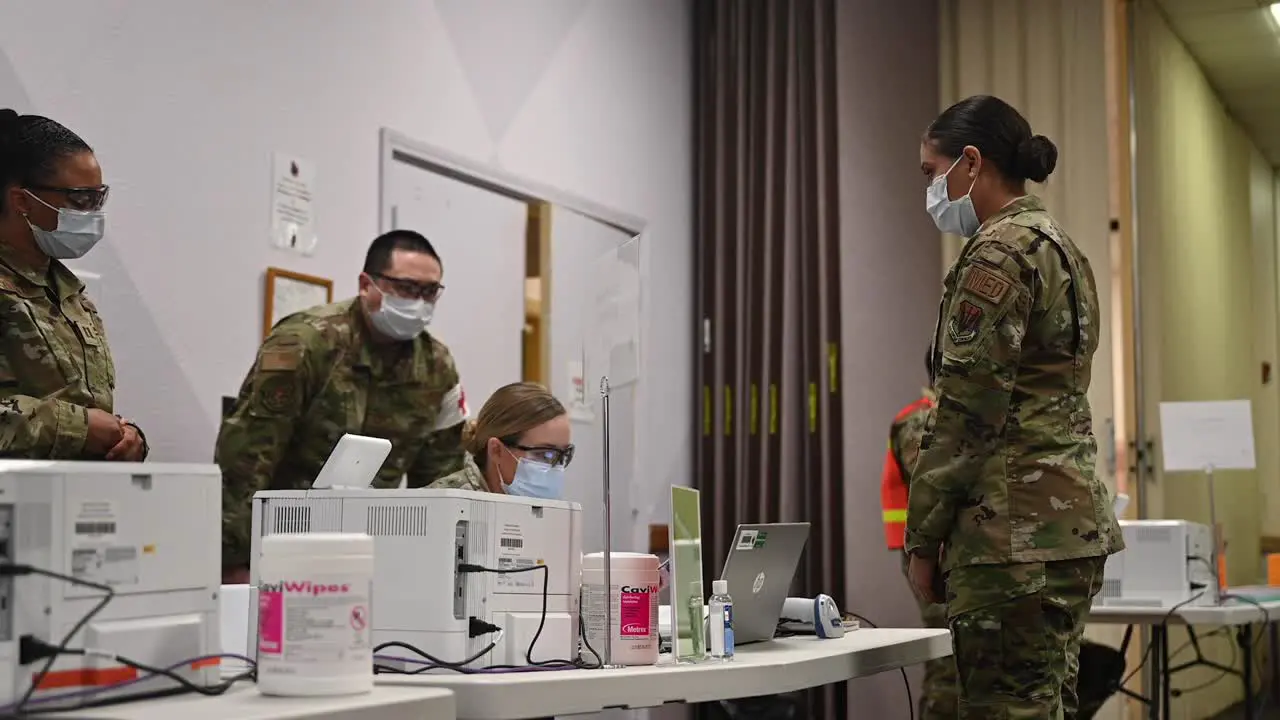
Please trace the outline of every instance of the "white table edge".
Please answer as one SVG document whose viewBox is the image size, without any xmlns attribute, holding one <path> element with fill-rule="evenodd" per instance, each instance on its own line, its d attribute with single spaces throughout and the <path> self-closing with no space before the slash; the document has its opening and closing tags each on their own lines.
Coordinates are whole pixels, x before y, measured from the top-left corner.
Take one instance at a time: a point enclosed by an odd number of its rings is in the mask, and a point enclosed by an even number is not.
<svg viewBox="0 0 1280 720">
<path fill-rule="evenodd" d="M 675 666 L 670 664 L 602 671 L 589 670 L 489 675 L 378 675 L 378 684 L 448 688 L 455 693 L 460 720 L 510 720 L 598 712 L 611 709 L 633 709 L 787 693 L 891 671 L 951 654 L 950 632 L 944 629 L 903 629 L 857 630 L 881 640 L 888 633 L 909 635 L 905 639 L 840 651 L 839 640 L 789 639 L 776 644 L 744 647 L 734 662 Z M 819 648 L 830 653 L 816 655 L 795 640 L 824 644 Z"/>
</svg>

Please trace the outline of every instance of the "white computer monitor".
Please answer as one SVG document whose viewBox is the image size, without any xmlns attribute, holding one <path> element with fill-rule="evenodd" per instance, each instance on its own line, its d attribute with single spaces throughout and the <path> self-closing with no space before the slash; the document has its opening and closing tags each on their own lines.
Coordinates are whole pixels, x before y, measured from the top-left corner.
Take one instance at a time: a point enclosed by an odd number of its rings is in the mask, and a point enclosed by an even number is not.
<svg viewBox="0 0 1280 720">
<path fill-rule="evenodd" d="M 313 489 L 345 488 L 350 489 L 366 489 L 371 487 L 373 482 L 392 448 L 392 443 L 387 439 L 349 434 L 344 434 L 332 451 L 312 484 Z"/>
</svg>

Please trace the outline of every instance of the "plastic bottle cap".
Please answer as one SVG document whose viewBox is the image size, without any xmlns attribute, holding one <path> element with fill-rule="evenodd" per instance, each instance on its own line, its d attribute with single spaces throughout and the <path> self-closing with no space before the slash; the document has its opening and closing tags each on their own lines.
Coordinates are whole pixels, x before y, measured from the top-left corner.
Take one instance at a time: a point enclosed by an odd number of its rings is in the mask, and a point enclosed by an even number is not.
<svg viewBox="0 0 1280 720">
<path fill-rule="evenodd" d="M 728 594 L 728 586 L 726 580 L 721 579 L 719 580 L 713 580 L 712 586 L 713 594 L 720 595 L 724 595 Z"/>
</svg>

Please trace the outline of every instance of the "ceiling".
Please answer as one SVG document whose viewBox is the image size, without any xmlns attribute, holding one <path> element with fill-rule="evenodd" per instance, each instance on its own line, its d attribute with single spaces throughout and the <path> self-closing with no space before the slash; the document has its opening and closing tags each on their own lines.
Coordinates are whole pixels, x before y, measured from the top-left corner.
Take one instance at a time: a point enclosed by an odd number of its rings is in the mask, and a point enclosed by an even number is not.
<svg viewBox="0 0 1280 720">
<path fill-rule="evenodd" d="M 1280 29 L 1268 10 L 1269 0 L 1158 0 L 1176 34 L 1182 39 L 1229 110 L 1273 165 L 1280 167 Z"/>
</svg>

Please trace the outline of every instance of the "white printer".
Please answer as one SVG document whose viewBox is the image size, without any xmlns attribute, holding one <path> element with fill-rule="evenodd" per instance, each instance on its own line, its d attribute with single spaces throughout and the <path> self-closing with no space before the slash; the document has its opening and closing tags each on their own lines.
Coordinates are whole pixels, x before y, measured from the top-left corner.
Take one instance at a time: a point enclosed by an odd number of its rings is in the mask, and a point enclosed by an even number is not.
<svg viewBox="0 0 1280 720">
<path fill-rule="evenodd" d="M 460 490 L 331 488 L 307 490 L 258 492 L 253 499 L 250 585 L 257 588 L 262 537 L 275 533 L 367 532 L 375 541 L 375 567 L 371 618 L 374 646 L 391 641 L 407 643 L 445 662 L 459 663 L 476 655 L 497 638 L 491 631 L 472 637 L 478 621 L 503 629 L 499 643 L 467 667 L 494 665 L 527 666 L 526 653 L 537 632 L 533 661 L 572 660 L 577 656 L 582 529 L 581 508 L 575 503 Z M 257 648 L 256 590 L 250 602 L 250 647 Z M 461 564 L 508 571 L 527 567 L 532 571 L 506 574 L 462 571 Z M 409 650 L 380 651 L 379 656 L 415 657 Z M 543 612 L 543 573 L 547 579 L 545 619 Z"/>
<path fill-rule="evenodd" d="M 1095 605 L 1113 607 L 1150 607 L 1171 608 L 1177 605 L 1215 605 L 1218 601 L 1218 586 L 1213 558 L 1214 540 L 1212 530 L 1206 525 L 1183 520 L 1120 520 L 1125 546 L 1124 550 L 1107 558 L 1105 567 L 1103 588 L 1094 601 Z"/>
<path fill-rule="evenodd" d="M 212 686 L 220 683 L 218 594 L 220 585 L 221 475 L 217 465 L 0 461 L 0 561 L 112 588 L 115 596 L 69 640 L 68 647 L 103 652 L 57 657 L 31 697 L 27 710 L 69 707 L 177 687 L 172 680 L 139 672 L 111 656 L 116 655 L 153 667 L 168 668 L 197 685 Z M 0 580 L 0 715 L 20 700 L 47 662 L 49 646 L 56 646 L 107 596 L 103 590 L 26 570 Z"/>
</svg>

